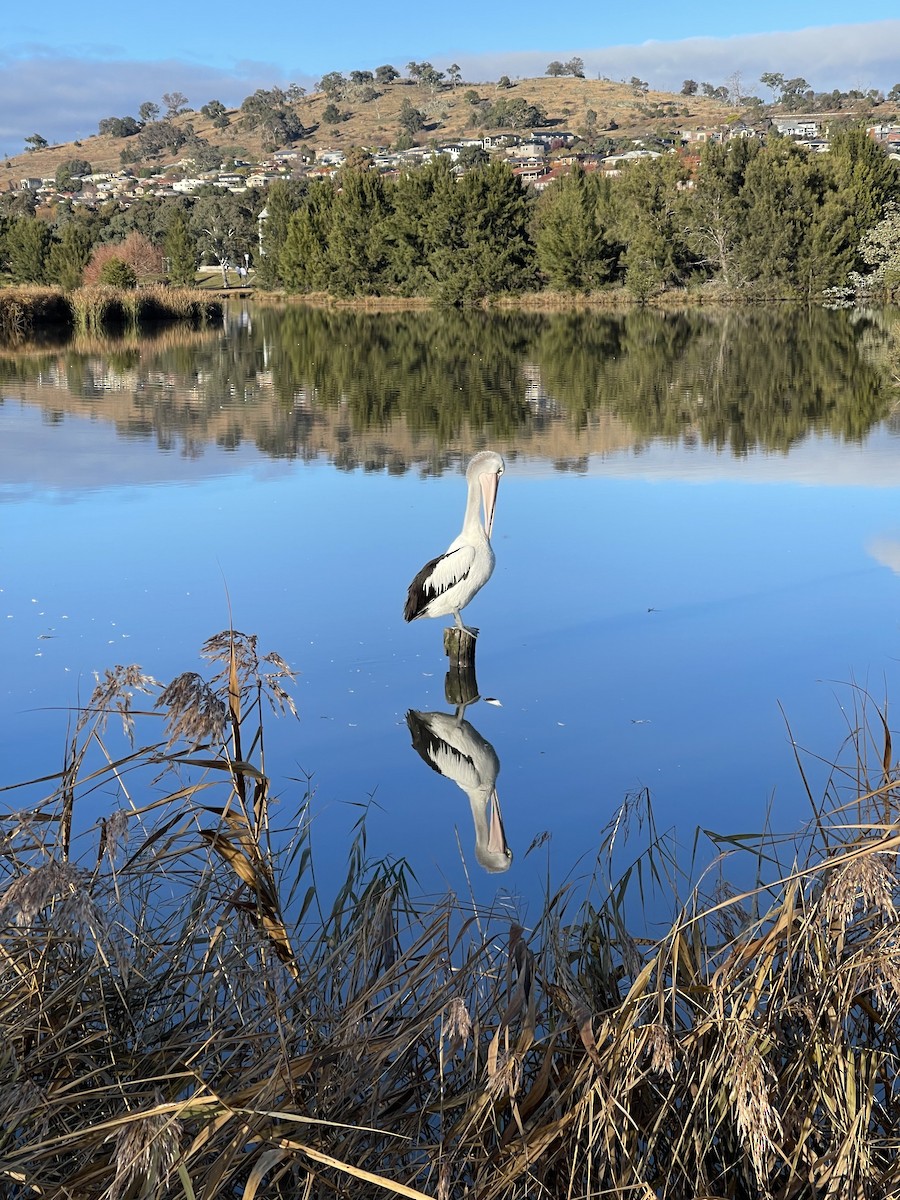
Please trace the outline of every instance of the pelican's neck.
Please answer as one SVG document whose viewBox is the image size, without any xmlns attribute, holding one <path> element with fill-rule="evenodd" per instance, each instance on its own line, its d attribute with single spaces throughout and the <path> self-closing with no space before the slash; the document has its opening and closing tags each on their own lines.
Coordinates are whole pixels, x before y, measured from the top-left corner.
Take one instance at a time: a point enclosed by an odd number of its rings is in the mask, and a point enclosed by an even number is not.
<svg viewBox="0 0 900 1200">
<path fill-rule="evenodd" d="M 472 815 L 477 849 L 482 852 L 487 850 L 490 838 L 490 827 L 489 822 L 491 802 L 494 790 L 492 785 L 483 785 L 467 791 Z"/>
<path fill-rule="evenodd" d="M 479 476 L 473 476 L 468 482 L 468 489 L 467 500 L 463 524 L 462 533 L 466 535 L 480 535 L 487 540 L 481 518 L 481 490 Z"/>
</svg>

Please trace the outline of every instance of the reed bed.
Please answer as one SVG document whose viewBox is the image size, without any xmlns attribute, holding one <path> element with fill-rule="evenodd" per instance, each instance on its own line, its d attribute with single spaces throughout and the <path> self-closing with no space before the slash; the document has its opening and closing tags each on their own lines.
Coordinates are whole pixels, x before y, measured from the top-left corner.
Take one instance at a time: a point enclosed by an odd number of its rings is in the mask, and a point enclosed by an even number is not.
<svg viewBox="0 0 900 1200">
<path fill-rule="evenodd" d="M 37 327 L 71 324 L 71 315 L 64 293 L 58 289 L 35 286 L 0 288 L 0 338 L 11 341 L 21 340 L 32 334 Z"/>
<path fill-rule="evenodd" d="M 99 336 L 113 331 L 142 329 L 157 323 L 177 321 L 201 328 L 221 319 L 224 310 L 221 301 L 197 289 L 184 289 L 156 285 L 133 289 L 120 289 L 107 286 L 84 287 L 68 293 L 60 289 L 28 286 L 0 288 L 0 338 L 8 342 L 16 343 L 37 333 L 54 330 Z"/>
<path fill-rule="evenodd" d="M 897 1096 L 900 970 L 897 912 L 897 773 L 886 716 L 865 693 L 855 690 L 846 743 L 817 799 L 798 751 L 798 781 L 809 792 L 811 824 L 794 837 L 719 838 L 724 855 L 709 883 L 686 887 L 672 848 L 646 824 L 648 844 L 620 876 L 611 873 L 626 826 L 647 797 L 631 797 L 606 833 L 591 881 L 548 889 L 544 910 L 531 929 L 455 898 L 419 900 L 406 864 L 368 859 L 364 820 L 353 831 L 345 877 L 327 903 L 314 871 L 309 800 L 301 783 L 290 831 L 275 828 L 263 728 L 272 711 L 291 717 L 290 672 L 277 654 L 261 655 L 255 639 L 228 629 L 205 644 L 206 674 L 188 672 L 164 688 L 134 666 L 107 671 L 77 722 L 62 771 L 50 780 L 4 790 L 8 802 L 41 787 L 43 797 L 3 817 L 0 862 L 1 1177 L 4 1196 L 87 1200 L 409 1197 L 529 1200 L 595 1197 L 863 1198 L 895 1195 L 900 1182 Z M 672 916 L 661 937 L 637 939 L 628 906 L 651 886 L 670 895 Z M 758 873 L 758 883 L 736 895 L 727 883 L 728 864 Z M 109 797 L 109 812 L 78 836 L 81 809 Z M 129 739 L 115 755 L 109 719 L 121 720 Z"/>
<path fill-rule="evenodd" d="M 136 330 L 150 323 L 176 320 L 196 326 L 203 326 L 222 317 L 223 310 L 221 302 L 198 289 L 170 288 L 160 285 L 131 289 L 121 289 L 100 285 L 76 289 L 69 297 L 75 330 L 79 334 L 98 334 L 112 327 Z"/>
</svg>

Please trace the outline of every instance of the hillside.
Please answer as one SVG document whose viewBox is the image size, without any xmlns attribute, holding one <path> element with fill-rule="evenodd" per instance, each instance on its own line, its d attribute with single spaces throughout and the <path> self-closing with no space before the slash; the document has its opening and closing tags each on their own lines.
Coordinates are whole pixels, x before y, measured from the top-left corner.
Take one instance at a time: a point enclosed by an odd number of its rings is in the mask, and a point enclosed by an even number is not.
<svg viewBox="0 0 900 1200">
<path fill-rule="evenodd" d="M 736 111 L 720 100 L 697 96 L 689 97 L 651 90 L 641 95 L 626 83 L 565 77 L 542 77 L 516 81 L 507 90 L 494 83 L 461 83 L 436 90 L 403 79 L 375 87 L 376 97 L 363 101 L 361 90 L 349 84 L 336 100 L 320 92 L 303 97 L 293 107 L 308 133 L 295 145 L 312 156 L 324 150 L 363 146 L 373 148 L 393 145 L 400 134 L 399 114 L 405 100 L 422 113 L 427 127 L 415 134 L 415 142 L 426 143 L 433 138 L 447 140 L 484 133 L 466 96 L 473 89 L 485 102 L 520 98 L 543 107 L 551 124 L 573 132 L 585 127 L 589 110 L 596 113 L 595 131 L 617 137 L 643 137 L 669 133 L 685 126 L 722 124 Z M 123 138 L 95 135 L 80 142 L 56 145 L 10 157 L 0 164 L 0 187 L 4 190 L 26 177 L 51 177 L 61 163 L 77 158 L 88 160 L 95 171 L 120 169 L 122 149 L 135 147 L 138 137 Z M 202 99 L 194 110 L 174 118 L 174 124 L 182 128 L 191 123 L 195 134 L 229 154 L 258 160 L 266 155 L 261 130 L 249 129 L 239 109 L 228 110 L 230 125 L 221 130 L 199 112 Z M 326 124 L 322 117 L 331 102 L 345 118 L 336 124 Z M 178 160 L 183 154 L 175 153 L 134 167 Z"/>
</svg>

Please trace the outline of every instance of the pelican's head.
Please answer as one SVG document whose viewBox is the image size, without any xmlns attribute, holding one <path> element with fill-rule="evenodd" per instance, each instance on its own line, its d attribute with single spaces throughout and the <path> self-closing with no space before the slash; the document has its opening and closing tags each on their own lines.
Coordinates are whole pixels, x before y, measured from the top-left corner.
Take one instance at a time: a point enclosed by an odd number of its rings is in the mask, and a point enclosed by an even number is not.
<svg viewBox="0 0 900 1200">
<path fill-rule="evenodd" d="M 476 841 L 475 852 L 477 861 L 486 870 L 492 873 L 499 873 L 508 870 L 512 862 L 513 854 L 507 843 L 496 788 L 492 788 L 485 804 L 486 832 L 480 821 L 476 823 Z"/>
<path fill-rule="evenodd" d="M 467 482 L 477 478 L 481 488 L 484 514 L 484 529 L 489 540 L 491 535 L 499 479 L 505 469 L 505 463 L 500 454 L 494 451 L 482 451 L 474 456 L 468 466 L 466 474 Z"/>
</svg>

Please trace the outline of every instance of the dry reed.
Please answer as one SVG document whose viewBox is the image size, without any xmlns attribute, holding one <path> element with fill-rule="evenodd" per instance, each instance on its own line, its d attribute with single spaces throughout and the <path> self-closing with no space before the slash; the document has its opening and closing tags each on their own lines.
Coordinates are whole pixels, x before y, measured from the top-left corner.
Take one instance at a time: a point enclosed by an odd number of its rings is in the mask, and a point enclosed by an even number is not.
<svg viewBox="0 0 900 1200">
<path fill-rule="evenodd" d="M 0 288 L 0 338 L 12 344 L 46 331 L 63 331 L 99 337 L 113 329 L 134 331 L 160 322 L 179 321 L 200 329 L 222 318 L 222 302 L 198 289 L 180 289 L 157 285 L 131 289 L 120 289 L 106 286 L 84 287 L 68 293 L 56 288 L 23 286 Z"/>
<path fill-rule="evenodd" d="M 629 933 L 627 906 L 635 887 L 678 888 L 684 882 L 669 846 L 650 829 L 650 846 L 619 879 L 608 874 L 628 818 L 647 798 L 631 797 L 599 846 L 594 883 L 576 905 L 570 882 L 548 896 L 544 912 L 531 930 L 449 899 L 428 905 L 414 901 L 406 864 L 368 860 L 364 819 L 355 828 L 345 877 L 330 906 L 316 884 L 306 795 L 291 831 L 274 831 L 262 748 L 264 708 L 291 713 L 290 672 L 278 655 L 261 655 L 255 639 L 228 630 L 205 644 L 212 676 L 187 673 L 164 689 L 135 666 L 106 673 L 81 717 L 64 767 L 45 799 L 3 819 L 0 861 L 0 1014 L 4 1068 L 0 1090 L 0 1187 L 12 1198 L 366 1198 L 378 1195 L 495 1200 L 607 1197 L 863 1198 L 895 1195 L 900 1184 L 896 1075 L 900 1018 L 900 927 L 896 920 L 899 781 L 886 718 L 864 693 L 809 829 L 785 842 L 763 835 L 750 851 L 766 878 L 742 894 L 724 884 L 709 898 L 695 885 L 661 937 L 643 942 Z M 114 715 L 129 736 L 158 719 L 167 725 L 153 741 L 113 757 L 107 722 Z M 87 798 L 114 791 L 119 798 L 98 829 L 72 834 Z M 748 841 L 721 839 L 743 855 Z"/>
</svg>

